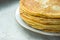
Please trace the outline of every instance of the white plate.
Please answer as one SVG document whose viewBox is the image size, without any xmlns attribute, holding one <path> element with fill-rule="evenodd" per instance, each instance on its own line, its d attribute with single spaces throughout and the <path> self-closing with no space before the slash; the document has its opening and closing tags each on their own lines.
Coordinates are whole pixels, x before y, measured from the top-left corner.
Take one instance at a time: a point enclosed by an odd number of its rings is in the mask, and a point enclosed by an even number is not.
<svg viewBox="0 0 60 40">
<path fill-rule="evenodd" d="M 38 30 L 35 29 L 29 26 L 22 20 L 20 16 L 19 7 L 18 7 L 16 11 L 16 16 L 15 14 L 16 18 L 16 19 L 21 26 L 27 29 L 40 34 L 53 36 L 60 36 L 60 33 L 49 33 Z"/>
</svg>

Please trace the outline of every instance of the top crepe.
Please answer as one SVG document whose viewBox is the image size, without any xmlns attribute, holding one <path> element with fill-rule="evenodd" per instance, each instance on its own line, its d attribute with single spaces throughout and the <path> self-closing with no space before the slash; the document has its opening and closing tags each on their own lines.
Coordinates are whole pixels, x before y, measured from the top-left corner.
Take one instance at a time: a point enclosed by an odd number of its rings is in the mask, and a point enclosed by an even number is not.
<svg viewBox="0 0 60 40">
<path fill-rule="evenodd" d="M 60 18 L 60 0 L 29 0 L 31 1 L 27 0 L 21 0 L 23 6 L 24 5 L 23 9 L 24 8 L 27 12 L 28 13 L 30 13 L 35 16 L 41 16 L 42 15 L 47 18 Z"/>
</svg>

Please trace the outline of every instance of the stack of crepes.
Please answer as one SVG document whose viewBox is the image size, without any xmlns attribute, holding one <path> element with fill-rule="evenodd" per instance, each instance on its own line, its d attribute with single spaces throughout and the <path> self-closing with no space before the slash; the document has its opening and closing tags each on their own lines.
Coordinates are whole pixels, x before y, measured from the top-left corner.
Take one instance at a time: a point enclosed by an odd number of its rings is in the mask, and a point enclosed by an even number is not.
<svg viewBox="0 0 60 40">
<path fill-rule="evenodd" d="M 20 15 L 23 20 L 30 26 L 33 28 L 43 31 L 48 32 L 55 32 L 60 33 L 60 0 L 20 0 Z"/>
</svg>

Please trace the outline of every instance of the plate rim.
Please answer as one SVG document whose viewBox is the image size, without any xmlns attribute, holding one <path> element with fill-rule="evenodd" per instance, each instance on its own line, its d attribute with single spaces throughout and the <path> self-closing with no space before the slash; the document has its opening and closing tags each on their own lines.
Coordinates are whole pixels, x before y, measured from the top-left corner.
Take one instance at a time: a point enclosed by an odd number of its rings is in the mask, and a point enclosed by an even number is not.
<svg viewBox="0 0 60 40">
<path fill-rule="evenodd" d="M 15 17 L 18 23 L 23 27 L 29 30 L 40 34 L 52 36 L 60 36 L 60 34 L 58 33 L 49 33 L 38 30 L 34 29 L 35 28 L 30 27 L 22 20 L 20 16 L 19 7 L 16 9 Z"/>
</svg>

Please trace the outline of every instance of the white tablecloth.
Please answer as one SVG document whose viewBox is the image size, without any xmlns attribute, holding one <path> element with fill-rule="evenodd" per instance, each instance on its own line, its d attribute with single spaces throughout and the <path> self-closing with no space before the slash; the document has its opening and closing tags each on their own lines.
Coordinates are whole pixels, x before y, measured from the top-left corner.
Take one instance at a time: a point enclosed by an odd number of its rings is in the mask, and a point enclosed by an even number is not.
<svg viewBox="0 0 60 40">
<path fill-rule="evenodd" d="M 46 36 L 32 32 L 24 28 L 21 27 L 23 26 L 21 26 L 16 22 L 15 15 L 16 10 L 19 5 L 19 1 L 12 1 L 14 2 L 9 2 L 5 4 L 6 3 L 1 4 L 3 3 L 0 3 L 0 40 L 60 40 L 60 37 L 58 37 Z"/>
</svg>

